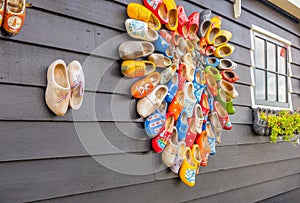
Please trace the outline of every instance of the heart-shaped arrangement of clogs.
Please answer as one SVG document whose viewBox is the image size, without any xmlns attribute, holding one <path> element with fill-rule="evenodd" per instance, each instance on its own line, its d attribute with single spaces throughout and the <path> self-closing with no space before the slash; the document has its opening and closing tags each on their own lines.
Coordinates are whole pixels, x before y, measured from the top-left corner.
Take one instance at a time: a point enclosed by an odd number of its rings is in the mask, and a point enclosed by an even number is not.
<svg viewBox="0 0 300 203">
<path fill-rule="evenodd" d="M 131 86 L 131 95 L 138 99 L 137 106 L 137 111 L 140 116 L 145 119 L 144 124 L 146 133 L 152 140 L 152 147 L 155 152 L 162 153 L 162 162 L 174 172 L 179 174 L 182 181 L 189 186 L 195 186 L 196 176 L 199 172 L 200 166 L 207 166 L 209 155 L 216 154 L 216 144 L 221 142 L 221 135 L 223 130 L 231 130 L 232 126 L 228 114 L 235 114 L 233 99 L 239 95 L 233 84 L 240 78 L 233 72 L 238 65 L 229 58 L 235 47 L 227 42 L 233 37 L 230 32 L 221 28 L 222 18 L 218 16 L 211 16 L 211 10 L 204 10 L 200 13 L 196 11 L 187 16 L 183 5 L 176 5 L 175 0 L 143 0 L 144 5 L 130 3 L 127 7 L 127 13 L 129 17 L 125 22 L 127 33 L 134 39 L 123 43 L 119 47 L 119 55 L 124 60 L 121 66 L 121 73 L 128 78 L 143 77 Z"/>
</svg>

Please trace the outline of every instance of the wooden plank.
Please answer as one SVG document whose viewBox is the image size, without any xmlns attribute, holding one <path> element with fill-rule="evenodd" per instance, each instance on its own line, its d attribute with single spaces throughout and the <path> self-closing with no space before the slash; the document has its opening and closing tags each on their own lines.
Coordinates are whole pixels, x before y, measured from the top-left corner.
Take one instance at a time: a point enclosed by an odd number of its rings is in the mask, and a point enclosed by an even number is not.
<svg viewBox="0 0 300 203">
<path fill-rule="evenodd" d="M 210 1 L 200 0 L 187 0 L 191 2 L 192 2 L 196 5 L 211 9 L 214 13 L 230 20 L 242 26 L 246 26 L 247 28 L 251 28 L 252 24 L 253 24 L 267 30 L 268 31 L 278 35 L 292 42 L 293 46 L 298 47 L 300 47 L 300 42 L 298 36 L 297 36 L 292 33 L 287 29 L 283 27 L 280 27 L 271 23 L 270 22 L 265 20 L 253 13 L 246 10 L 241 11 L 243 14 L 237 19 L 234 18 L 233 5 L 231 2 L 214 0 Z"/>
<path fill-rule="evenodd" d="M 239 201 L 227 201 L 230 202 L 244 202 L 246 200 L 266 198 L 279 193 L 282 191 L 287 191 L 299 187 L 300 174 L 298 174 L 299 168 L 299 159 L 293 160 L 253 166 L 231 170 L 224 170 L 217 173 L 208 173 L 197 176 L 197 184 L 192 188 L 186 186 L 178 179 L 163 181 L 156 181 L 145 184 L 133 185 L 125 187 L 106 190 L 89 193 L 74 195 L 50 200 L 47 202 L 82 202 L 87 199 L 91 202 L 99 202 L 99 199 L 104 202 L 108 202 L 113 199 L 116 202 L 152 202 L 154 197 L 156 201 L 163 202 L 171 202 L 169 201 L 183 202 L 200 198 L 209 197 L 216 194 L 220 194 L 226 198 L 223 201 L 230 198 L 230 196 L 223 194 L 226 192 L 235 194 L 232 199 L 241 200 Z M 288 163 L 292 164 L 291 167 L 286 167 Z M 239 190 L 248 192 L 234 192 Z M 249 190 L 244 190 L 245 187 Z"/>
<path fill-rule="evenodd" d="M 240 83 L 250 85 L 252 85 L 252 82 L 250 70 L 250 66 L 246 66 L 241 64 L 238 64 L 238 66 L 234 71 L 240 78 L 241 79 L 237 82 Z"/>
<path fill-rule="evenodd" d="M 136 114 L 136 101 L 129 96 L 124 95 L 108 94 L 85 92 L 83 103 L 80 109 L 76 111 L 69 110 L 63 117 L 57 117 L 47 108 L 44 97 L 45 92 L 45 88 L 35 87 L 30 87 L 6 85 L 0 85 L 0 93 L 5 96 L 0 98 L 0 103 L 2 104 L 0 120 L 36 120 L 43 121 L 41 120 L 62 121 L 140 121 L 140 118 Z M 114 108 L 107 108 L 111 106 Z"/>
<path fill-rule="evenodd" d="M 292 77 L 300 79 L 300 65 L 292 64 L 291 63 Z"/>
<path fill-rule="evenodd" d="M 243 10 L 247 10 L 249 12 L 253 12 L 253 14 L 267 21 L 272 24 L 274 24 L 279 27 L 293 33 L 294 34 L 299 36 L 299 28 L 297 23 L 286 16 L 285 16 L 276 10 L 260 1 L 247 0 L 243 0 L 242 4 L 242 8 Z M 235 1 L 233 0 L 227 0 L 233 3 Z"/>
<path fill-rule="evenodd" d="M 248 166 L 270 162 L 280 162 L 287 159 L 299 158 L 299 148 L 295 147 L 290 143 L 279 143 L 275 144 L 265 143 L 260 144 L 254 144 L 225 146 L 221 146 L 216 149 L 216 155 L 210 156 L 207 167 L 200 168 L 201 174 L 214 171 L 218 171 Z M 166 170 L 156 173 L 155 180 L 160 180 L 171 179 L 177 177 L 170 170 L 166 169 Z M 286 150 L 285 154 L 279 154 Z"/>
<path fill-rule="evenodd" d="M 151 144 L 143 128 L 142 124 L 134 123 L 110 123 L 106 122 L 102 123 L 86 123 L 58 122 L 5 122 L 1 121 L 0 124 L 2 132 L 0 136 L 1 142 L 0 153 L 1 155 L 0 162 L 16 160 L 28 160 L 35 159 L 56 158 L 82 156 L 87 156 L 89 151 L 93 155 L 120 153 L 121 152 L 143 152 L 151 150 Z M 84 138 L 88 139 L 90 145 L 83 145 L 84 141 Z"/>
<path fill-rule="evenodd" d="M 144 175 L 129 175 L 119 173 L 103 166 L 90 157 L 86 157 L 85 158 L 59 159 L 34 161 L 16 162 L 5 163 L 0 164 L 0 171 L 2 175 L 0 177 L 1 182 L 0 189 L 0 202 L 25 202 L 54 197 L 81 193 L 118 187 L 141 183 L 149 182 L 154 180 L 154 174 Z"/>
<path fill-rule="evenodd" d="M 75 51 L 88 54 L 93 52 L 95 49 L 97 47 L 108 40 L 114 37 L 119 36 L 122 32 L 110 29 L 103 27 L 97 29 L 97 33 L 95 30 L 96 25 L 53 14 L 54 13 L 48 13 L 33 9 L 28 9 L 26 17 L 26 26 L 23 27 L 21 33 L 10 39 L 18 41 L 26 42 L 63 49 Z M 8 37 L 1 33 L 0 37 L 8 39 Z"/>
<path fill-rule="evenodd" d="M 151 144 L 144 130 L 142 123 L 124 123 L 116 122 L 112 123 L 108 122 L 99 123 L 61 122 L 23 122 L 1 121 L 0 125 L 3 133 L 0 136 L 2 143 L 0 150 L 1 155 L 0 162 L 22 160 L 71 157 L 93 155 L 114 154 L 124 152 L 148 152 L 152 151 Z M 243 144 L 256 144 L 269 143 L 269 137 L 261 136 L 257 136 L 252 129 L 252 125 L 247 125 L 233 124 L 233 129 L 230 131 L 223 131 L 222 136 L 222 143 L 217 145 L 217 149 L 221 147 Z"/>
<path fill-rule="evenodd" d="M 292 88 L 292 92 L 298 94 L 300 94 L 300 79 L 292 78 L 291 77 Z"/>
<path fill-rule="evenodd" d="M 299 202 L 300 198 L 299 193 L 300 195 L 300 188 L 297 188 L 297 189 L 289 191 L 286 192 L 269 198 L 258 202 L 259 203 L 277 203 L 284 202 L 295 203 Z"/>
<path fill-rule="evenodd" d="M 300 107 L 300 95 L 298 94 L 291 94 L 292 99 L 293 109 L 295 110 L 299 109 L 297 108 Z"/>
<path fill-rule="evenodd" d="M 84 0 L 86 1 L 75 0 L 66 2 L 65 0 L 48 1 L 46 0 L 33 0 L 31 1 L 33 8 L 46 10 L 52 12 L 65 15 L 94 23 L 103 25 L 117 29 L 125 30 L 124 23 L 124 19 L 127 19 L 126 8 L 121 5 L 111 1 L 97 0 Z"/>
<path fill-rule="evenodd" d="M 63 59 L 67 64 L 76 59 L 82 64 L 85 75 L 86 86 L 85 89 L 91 91 L 120 93 L 125 94 L 130 94 L 130 86 L 138 79 L 126 79 L 122 76 L 119 62 L 115 60 L 99 57 L 89 56 L 84 54 L 80 54 L 72 52 L 68 52 L 45 47 L 36 46 L 29 44 L 22 44 L 10 41 L 1 40 L 3 48 L 0 51 L 0 59 L 4 68 L 0 69 L 0 82 L 21 85 L 46 86 L 47 68 L 52 62 L 58 59 Z"/>
<path fill-rule="evenodd" d="M 69 110 L 63 117 L 57 117 L 47 108 L 44 97 L 45 91 L 44 87 L 15 86 L 11 85 L 0 85 L 0 93 L 6 96 L 0 98 L 0 101 L 3 105 L 0 111 L 0 120 L 34 120 L 43 121 L 47 120 L 56 121 L 128 121 L 141 122 L 143 121 L 136 112 L 136 108 L 137 100 L 128 95 L 108 94 L 103 93 L 85 92 L 83 103 L 80 109 L 76 111 Z M 252 124 L 252 110 L 248 107 L 236 106 L 236 113 L 230 116 L 233 123 L 239 123 Z M 240 85 L 236 85 L 238 90 L 244 87 L 247 89 L 247 86 Z M 242 102 L 240 105 L 244 105 Z M 243 95 L 242 90 L 241 93 Z"/>
<path fill-rule="evenodd" d="M 122 152 L 147 152 L 152 151 L 151 144 L 144 130 L 142 123 L 104 122 L 99 123 L 61 122 L 21 122 L 1 121 L 0 125 L 3 133 L 0 136 L 2 143 L 0 150 L 1 155 L 0 162 L 22 160 L 71 157 L 93 155 L 114 154 Z M 223 131 L 222 136 L 222 143 L 217 145 L 219 147 L 243 144 L 256 144 L 269 143 L 269 137 L 261 136 L 257 136 L 252 129 L 252 125 L 247 125 L 233 124 L 233 129 L 230 131 Z M 89 144 L 84 145 L 84 138 L 88 138 Z"/>
<path fill-rule="evenodd" d="M 187 202 L 192 203 L 206 202 L 215 203 L 219 203 L 220 201 L 227 202 L 257 202 L 261 203 L 270 202 L 274 203 L 276 202 L 280 203 L 284 202 L 295 203 L 299 202 L 299 189 L 297 190 L 299 187 L 299 174 L 296 174 L 278 179 L 257 184 L 246 187 L 240 188 L 222 193 L 215 195 L 202 198 Z M 258 201 L 265 198 L 272 197 L 272 195 L 275 199 L 271 198 L 271 201 L 265 200 L 267 201 Z M 275 196 L 283 192 L 288 192 L 283 196 Z M 293 193 L 288 191 L 293 190 Z"/>
<path fill-rule="evenodd" d="M 296 47 L 298 48 L 291 47 L 290 51 L 291 49 L 292 60 L 292 64 L 295 64 L 299 66 L 300 64 L 300 57 L 299 59 L 300 51 L 300 46 Z"/>
</svg>

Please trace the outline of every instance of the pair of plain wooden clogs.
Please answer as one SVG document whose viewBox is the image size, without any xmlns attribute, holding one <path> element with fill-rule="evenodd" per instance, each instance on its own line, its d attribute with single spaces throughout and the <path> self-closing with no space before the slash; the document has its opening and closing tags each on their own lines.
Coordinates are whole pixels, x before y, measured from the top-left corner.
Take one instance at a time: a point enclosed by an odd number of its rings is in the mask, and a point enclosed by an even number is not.
<svg viewBox="0 0 300 203">
<path fill-rule="evenodd" d="M 52 112 L 58 116 L 63 116 L 67 111 L 69 106 L 75 110 L 79 109 L 82 104 L 83 99 L 84 89 L 85 80 L 83 71 L 81 65 L 78 61 L 72 61 L 67 67 L 64 61 L 59 59 L 53 62 L 49 67 L 47 73 L 47 86 L 45 95 L 45 99 L 48 106 Z"/>
</svg>

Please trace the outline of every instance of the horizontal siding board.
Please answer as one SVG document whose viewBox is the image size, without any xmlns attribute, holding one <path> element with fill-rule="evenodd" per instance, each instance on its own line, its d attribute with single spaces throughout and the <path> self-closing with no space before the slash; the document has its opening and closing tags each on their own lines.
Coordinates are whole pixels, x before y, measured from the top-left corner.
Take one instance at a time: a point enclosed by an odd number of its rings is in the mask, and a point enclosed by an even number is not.
<svg viewBox="0 0 300 203">
<path fill-rule="evenodd" d="M 257 144 L 225 146 L 221 146 L 216 149 L 216 156 L 210 156 L 209 158 L 207 167 L 201 167 L 201 173 L 205 173 L 213 171 L 218 171 L 242 167 L 265 163 L 269 162 L 282 161 L 286 159 L 291 159 L 299 157 L 299 148 L 295 147 L 290 143 L 278 143 L 276 144 L 265 143 L 261 144 Z M 155 180 L 163 180 L 173 178 L 176 176 L 169 170 L 167 168 L 166 170 L 156 173 Z"/>
<path fill-rule="evenodd" d="M 267 30 L 268 31 L 278 35 L 292 42 L 293 46 L 300 47 L 300 44 L 299 37 L 291 33 L 287 30 L 284 30 L 276 25 L 270 23 L 270 22 L 263 19 L 249 11 L 245 10 L 242 11 L 242 15 L 238 18 L 236 19 L 234 18 L 233 5 L 231 2 L 215 0 L 210 1 L 200 0 L 190 0 L 188 1 L 193 2 L 197 5 L 204 6 L 202 7 L 208 8 L 215 12 L 216 14 L 220 15 L 225 18 L 229 19 L 234 22 L 238 24 L 246 27 L 250 29 L 252 25 L 253 24 Z"/>
<path fill-rule="evenodd" d="M 136 114 L 136 101 L 129 96 L 110 94 L 95 93 L 87 92 L 85 93 L 83 103 L 80 109 L 76 111 L 69 109 L 67 113 L 62 117 L 55 116 L 47 107 L 44 97 L 45 92 L 45 88 L 35 87 L 28 87 L 5 85 L 0 85 L 0 93 L 6 96 L 0 98 L 0 101 L 3 105 L 0 111 L 1 113 L 0 120 L 40 120 L 63 121 L 134 121 L 140 120 Z M 106 108 L 111 106 L 114 108 Z"/>
<path fill-rule="evenodd" d="M 257 202 L 261 203 L 260 200 L 270 197 L 280 193 L 289 191 L 300 187 L 299 186 L 300 175 L 298 174 L 293 175 L 270 181 L 267 181 L 262 183 L 240 188 L 215 195 L 209 196 L 204 198 L 198 199 L 191 201 L 187 201 L 190 203 L 199 203 L 206 202 L 215 203 L 219 203 L 221 198 L 223 202 L 245 202 L 243 203 L 252 202 Z M 285 202 L 294 203 L 298 203 L 300 199 L 299 196 L 299 189 L 295 193 L 291 194 L 292 193 L 287 193 L 287 196 L 283 197 L 283 201 L 275 196 L 273 201 L 262 201 L 263 203 L 274 202 L 282 203 Z"/>
<path fill-rule="evenodd" d="M 1 182 L 0 189 L 0 202 L 25 202 L 42 199 L 93 191 L 136 184 L 149 182 L 154 180 L 154 174 L 140 176 L 134 175 L 128 175 L 115 172 L 101 165 L 92 158 L 88 157 L 83 158 L 63 159 L 46 160 L 23 162 L 13 162 L 0 164 L 0 170 L 1 174 L 0 178 Z"/>
<path fill-rule="evenodd" d="M 291 47 L 290 51 L 291 49 L 292 63 L 297 65 L 300 66 L 300 56 L 299 58 L 300 54 L 300 47 L 299 45 L 297 49 L 293 47 Z"/>
<path fill-rule="evenodd" d="M 67 113 L 62 117 L 55 116 L 48 108 L 44 100 L 45 91 L 45 87 L 12 86 L 14 85 L 0 85 L 0 94 L 4 95 L 6 96 L 0 98 L 0 101 L 3 105 L 0 111 L 0 120 L 18 120 L 59 121 L 130 121 L 141 122 L 142 120 L 138 115 L 136 109 L 137 100 L 128 95 L 123 95 L 99 93 L 85 92 L 83 103 L 80 109 L 76 111 L 69 109 Z M 247 124 L 252 123 L 252 110 L 248 107 L 236 106 L 236 113 L 230 117 L 233 123 L 243 123 Z M 248 87 L 243 85 L 236 85 L 238 90 L 243 87 Z"/>
<path fill-rule="evenodd" d="M 41 86 L 45 87 L 47 82 L 47 69 L 50 64 L 57 59 L 61 59 L 65 61 L 66 65 L 72 61 L 77 60 L 82 64 L 85 76 L 85 89 L 91 91 L 120 93 L 125 94 L 130 94 L 130 86 L 138 79 L 125 79 L 121 73 L 121 65 L 118 61 L 111 59 L 80 54 L 72 52 L 67 52 L 50 48 L 18 43 L 4 40 L 2 44 L 3 48 L 0 51 L 0 59 L 4 68 L 0 70 L 0 82 L 14 84 L 23 85 Z"/>
<path fill-rule="evenodd" d="M 112 1 L 102 0 L 87 0 L 83 1 L 77 0 L 68 1 L 62 0 L 51 1 L 45 0 L 31 0 L 33 7 L 61 14 L 87 21 L 94 23 L 103 25 L 117 29 L 125 30 L 124 25 L 124 20 L 127 16 L 126 14 L 126 10 L 123 5 L 120 5 Z"/>
<path fill-rule="evenodd" d="M 293 109 L 296 110 L 300 107 L 300 95 L 298 94 L 293 94 L 291 95 L 292 99 Z"/>
<path fill-rule="evenodd" d="M 96 48 L 108 40 L 114 37 L 119 36 L 122 32 L 114 30 L 99 26 L 100 28 L 95 29 L 96 25 L 91 24 L 84 22 L 79 21 L 62 16 L 56 15 L 52 13 L 48 13 L 33 9 L 28 9 L 26 20 L 26 25 L 22 29 L 21 33 L 12 38 L 14 40 L 29 43 L 39 44 L 40 45 L 53 47 L 62 49 L 75 51 L 88 54 L 93 52 Z M 3 38 L 9 38 L 1 33 L 0 37 Z"/>
<path fill-rule="evenodd" d="M 272 24 L 274 24 L 279 27 L 294 34 L 299 36 L 299 27 L 297 23 L 281 13 L 269 6 L 259 1 L 247 0 L 243 0 L 242 5 L 242 9 L 244 9 L 248 11 L 249 12 L 255 12 L 255 16 L 256 15 L 267 21 Z M 233 0 L 227 0 L 233 2 L 235 1 Z"/>
<path fill-rule="evenodd" d="M 0 136 L 1 142 L 0 155 L 1 153 L 0 162 L 9 161 L 26 160 L 52 158 L 83 156 L 88 156 L 88 151 L 91 152 L 93 147 L 95 149 L 93 154 L 108 154 L 124 152 L 142 152 L 151 150 L 151 145 L 141 124 L 135 123 L 111 123 L 107 122 L 101 123 L 83 123 L 61 122 L 0 122 L 2 132 Z M 91 146 L 83 145 L 81 141 L 85 137 L 89 139 L 93 145 Z"/>
<path fill-rule="evenodd" d="M 292 77 L 294 77 L 300 79 L 300 65 L 292 64 L 291 63 Z"/>
<path fill-rule="evenodd" d="M 261 201 L 258 203 L 278 203 L 282 202 L 297 203 L 300 201 L 300 188 L 297 188 L 297 189 L 285 192 L 286 193 L 282 193 L 279 195 L 277 195 Z"/>
<path fill-rule="evenodd" d="M 247 84 L 248 85 L 252 85 L 252 81 L 251 77 L 250 66 L 246 66 L 241 64 L 238 64 L 238 66 L 234 71 L 240 78 L 238 82 L 239 83 Z"/>
<path fill-rule="evenodd" d="M 292 89 L 293 93 L 300 94 L 300 79 L 292 78 L 291 77 Z"/>
<path fill-rule="evenodd" d="M 152 151 L 151 147 L 151 143 L 144 130 L 143 124 L 135 123 L 104 122 L 99 123 L 45 122 L 21 122 L 1 121 L 0 125 L 3 132 L 0 137 L 3 143 L 0 149 L 1 158 L 0 162 L 38 159 L 59 158 L 81 156 L 86 156 L 89 154 L 96 155 L 113 154 L 123 152 L 141 152 Z M 246 144 L 260 144 L 269 142 L 269 137 L 261 136 L 257 136 L 252 129 L 252 125 L 247 125 L 233 124 L 233 129 L 230 131 L 222 131 L 222 143 L 217 145 L 217 151 L 220 147 L 227 146 L 229 150 L 231 145 Z M 83 137 L 89 138 L 90 144 L 83 145 Z"/>
<path fill-rule="evenodd" d="M 290 160 L 269 164 L 265 164 L 230 170 L 225 170 L 214 173 L 201 174 L 197 176 L 196 185 L 192 188 L 186 186 L 178 179 L 151 182 L 147 184 L 142 184 L 113 189 L 78 195 L 76 195 L 49 200 L 49 202 L 81 202 L 87 199 L 91 202 L 98 202 L 100 198 L 102 202 L 108 202 L 113 199 L 116 202 L 153 202 L 153 198 L 155 197 L 155 201 L 162 202 L 182 202 L 209 196 L 220 193 L 234 191 L 246 187 L 253 188 L 257 185 L 268 183 L 269 189 L 264 185 L 263 187 L 259 187 L 260 191 L 256 191 L 258 195 L 256 197 L 254 192 L 244 193 L 237 193 L 245 199 L 238 199 L 241 201 L 231 201 L 234 202 L 244 202 L 255 197 L 258 200 L 269 197 L 278 193 L 280 190 L 285 191 L 293 189 L 299 186 L 300 175 L 296 173 L 299 171 L 299 159 L 296 160 Z M 291 167 L 286 167 L 286 164 L 291 164 Z M 264 189 L 268 192 L 264 196 Z"/>
</svg>

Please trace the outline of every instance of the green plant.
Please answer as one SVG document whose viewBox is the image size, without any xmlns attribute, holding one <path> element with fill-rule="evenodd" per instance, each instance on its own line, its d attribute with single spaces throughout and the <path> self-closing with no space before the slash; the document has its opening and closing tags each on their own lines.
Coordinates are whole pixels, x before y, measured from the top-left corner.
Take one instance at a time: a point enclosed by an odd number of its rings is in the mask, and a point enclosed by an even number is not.
<svg viewBox="0 0 300 203">
<path fill-rule="evenodd" d="M 292 112 L 285 110 L 281 110 L 283 111 L 279 111 L 276 115 L 268 115 L 268 116 L 264 114 L 261 115 L 261 118 L 267 120 L 269 125 L 267 126 L 271 128 L 271 133 L 270 137 L 271 143 L 276 143 L 281 136 L 284 141 L 292 142 L 294 143 L 298 142 L 299 136 L 297 132 L 299 132 L 300 130 L 300 116 L 299 112 L 291 113 Z"/>
</svg>

